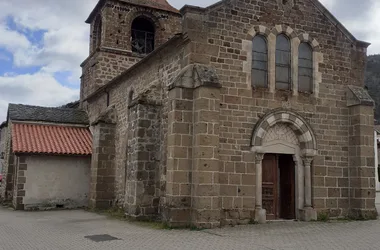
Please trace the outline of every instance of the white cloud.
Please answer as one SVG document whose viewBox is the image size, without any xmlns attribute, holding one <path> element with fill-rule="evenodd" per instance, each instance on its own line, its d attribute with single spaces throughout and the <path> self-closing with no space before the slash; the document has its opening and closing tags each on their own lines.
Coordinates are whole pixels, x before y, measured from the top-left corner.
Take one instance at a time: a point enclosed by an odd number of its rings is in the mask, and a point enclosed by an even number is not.
<svg viewBox="0 0 380 250">
<path fill-rule="evenodd" d="M 33 66 L 42 67 L 43 72 L 51 73 L 63 71 L 67 71 L 72 72 L 72 75 L 67 81 L 78 85 L 81 72 L 79 65 L 88 55 L 89 25 L 84 23 L 85 19 L 97 2 L 96 0 L 88 0 L 84 1 L 72 0 L 59 1 L 53 0 L 13 0 L 12 2 L 8 1 L 0 1 L 0 23 L 3 18 L 3 24 L 0 28 L 0 33 L 7 36 L 0 36 L 0 46 L 6 49 L 12 53 L 14 58 L 14 65 L 21 68 Z M 32 44 L 24 33 L 32 34 L 35 32 L 44 32 L 42 40 L 39 44 Z M 12 31 L 4 27 L 6 17 L 12 17 L 17 29 L 22 32 Z"/>
<path fill-rule="evenodd" d="M 27 49 L 31 47 L 31 43 L 29 41 L 24 35 L 19 32 L 10 29 L 6 27 L 5 23 L 1 22 L 0 23 L 0 35 L 1 33 L 0 40 L 0 47 L 2 47 L 12 53 L 17 51 L 18 50 L 23 49 L 23 50 Z"/>
<path fill-rule="evenodd" d="M 338 0 L 319 0 L 326 8 L 330 10 L 334 8 L 337 3 Z"/>
<path fill-rule="evenodd" d="M 42 68 L 35 74 L 18 75 L 11 71 L 0 78 L 0 119 L 4 119 L 7 102 L 26 103 L 38 105 L 57 105 L 74 100 L 79 94 L 79 77 L 81 73 L 80 63 L 88 56 L 89 25 L 83 22 L 99 0 L 14 0 L 10 1 L 0 0 L 0 47 L 12 53 L 14 67 L 23 67 L 36 66 Z M 380 32 L 372 32 L 377 29 L 377 25 L 380 21 L 380 1 L 374 0 L 363 0 L 374 2 L 373 8 L 369 9 L 369 14 L 364 18 L 362 13 L 339 19 L 340 7 L 345 5 L 350 0 L 320 0 L 329 10 L 338 15 L 339 20 L 360 39 L 371 42 L 370 53 L 380 52 Z M 187 4 L 196 5 L 205 7 L 213 4 L 219 0 L 168 0 L 174 7 L 180 8 Z M 52 76 L 58 72 L 71 72 L 64 84 L 71 87 L 64 87 Z M 7 28 L 6 21 L 11 16 L 18 31 Z M 43 31 L 42 41 L 37 42 L 32 37 Z M 8 62 L 6 55 L 0 55 L 1 62 Z"/>
<path fill-rule="evenodd" d="M 58 106 L 72 101 L 77 99 L 79 94 L 77 90 L 62 86 L 52 75 L 45 73 L 38 73 L 34 74 L 15 75 L 1 76 L 0 79 L 0 120 L 4 120 L 6 115 L 7 103 L 16 103 L 47 106 Z"/>
</svg>

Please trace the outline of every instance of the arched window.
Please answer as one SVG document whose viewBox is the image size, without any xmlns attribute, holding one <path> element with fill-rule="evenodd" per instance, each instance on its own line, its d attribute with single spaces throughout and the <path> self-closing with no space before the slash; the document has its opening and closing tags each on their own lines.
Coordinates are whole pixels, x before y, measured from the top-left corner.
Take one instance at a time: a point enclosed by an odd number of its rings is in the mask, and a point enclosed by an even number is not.
<svg viewBox="0 0 380 250">
<path fill-rule="evenodd" d="M 268 56 L 267 43 L 266 39 L 262 36 L 255 36 L 253 40 L 252 63 L 252 83 L 253 87 L 267 87 L 268 77 Z"/>
<path fill-rule="evenodd" d="M 299 47 L 298 74 L 298 90 L 301 92 L 312 93 L 313 91 L 313 66 L 312 53 L 312 49 L 308 43 L 301 43 Z"/>
<path fill-rule="evenodd" d="M 276 45 L 276 89 L 289 90 L 291 89 L 291 52 L 290 41 L 285 35 L 281 34 L 277 36 Z"/>
<path fill-rule="evenodd" d="M 141 54 L 147 54 L 151 53 L 154 49 L 155 31 L 154 25 L 152 21 L 144 17 L 137 17 L 132 23 L 131 31 L 132 41 L 132 51 Z"/>
<path fill-rule="evenodd" d="M 100 16 L 98 16 L 94 22 L 94 25 L 92 35 L 92 49 L 93 51 L 101 45 L 102 27 L 102 21 Z"/>
<path fill-rule="evenodd" d="M 134 93 L 133 89 L 131 90 L 130 91 L 128 97 L 128 105 L 131 105 L 133 100 Z"/>
</svg>

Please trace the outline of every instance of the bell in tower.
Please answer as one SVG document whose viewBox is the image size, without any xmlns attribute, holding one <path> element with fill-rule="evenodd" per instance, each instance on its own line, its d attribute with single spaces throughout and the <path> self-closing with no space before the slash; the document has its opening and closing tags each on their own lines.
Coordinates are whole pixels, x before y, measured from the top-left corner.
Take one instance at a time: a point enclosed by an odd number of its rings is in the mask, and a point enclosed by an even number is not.
<svg viewBox="0 0 380 250">
<path fill-rule="evenodd" d="M 100 0 L 85 22 L 91 25 L 90 40 L 90 55 L 81 65 L 82 69 L 81 86 L 81 104 L 90 95 L 136 63 L 142 58 L 164 43 L 176 34 L 181 32 L 181 16 L 178 10 L 173 7 L 165 0 Z"/>
</svg>

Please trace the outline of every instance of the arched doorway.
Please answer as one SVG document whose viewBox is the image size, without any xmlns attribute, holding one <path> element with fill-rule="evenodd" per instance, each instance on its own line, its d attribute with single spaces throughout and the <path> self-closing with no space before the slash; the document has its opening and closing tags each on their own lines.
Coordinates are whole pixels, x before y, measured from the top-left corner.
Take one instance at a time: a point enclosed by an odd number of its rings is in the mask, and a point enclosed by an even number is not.
<svg viewBox="0 0 380 250">
<path fill-rule="evenodd" d="M 139 16 L 133 20 L 131 29 L 132 45 L 132 51 L 139 54 L 147 54 L 151 53 L 154 49 L 155 43 L 155 27 L 153 21 L 144 16 Z"/>
<path fill-rule="evenodd" d="M 252 151 L 256 153 L 256 196 L 255 213 L 256 221 L 263 223 L 268 219 L 298 219 L 307 221 L 316 219 L 316 213 L 312 207 L 311 194 L 311 163 L 317 152 L 316 141 L 315 136 L 311 128 L 308 124 L 301 116 L 294 112 L 285 110 L 275 110 L 264 116 L 256 125 L 252 135 L 251 146 Z"/>
</svg>

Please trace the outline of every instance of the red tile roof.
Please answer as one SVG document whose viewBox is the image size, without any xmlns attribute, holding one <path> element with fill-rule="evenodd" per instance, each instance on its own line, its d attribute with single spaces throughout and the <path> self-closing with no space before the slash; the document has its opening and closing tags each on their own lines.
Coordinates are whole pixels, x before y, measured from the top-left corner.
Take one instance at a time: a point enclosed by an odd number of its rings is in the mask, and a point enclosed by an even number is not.
<svg viewBox="0 0 380 250">
<path fill-rule="evenodd" d="M 23 153 L 46 154 L 75 155 L 91 155 L 92 151 L 92 136 L 88 128 L 83 127 L 63 126 L 46 125 L 38 124 L 26 124 L 14 123 L 12 127 L 12 144 L 14 153 Z"/>
</svg>

